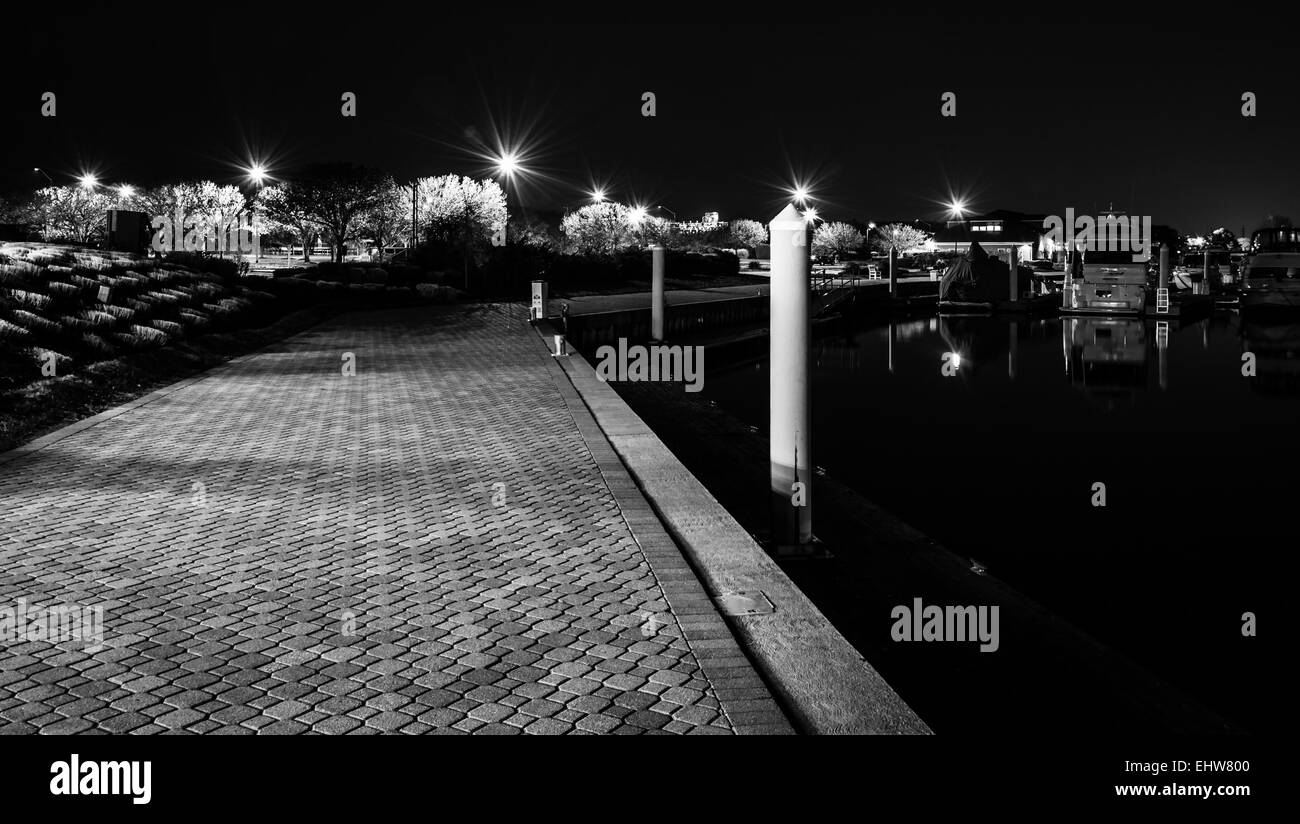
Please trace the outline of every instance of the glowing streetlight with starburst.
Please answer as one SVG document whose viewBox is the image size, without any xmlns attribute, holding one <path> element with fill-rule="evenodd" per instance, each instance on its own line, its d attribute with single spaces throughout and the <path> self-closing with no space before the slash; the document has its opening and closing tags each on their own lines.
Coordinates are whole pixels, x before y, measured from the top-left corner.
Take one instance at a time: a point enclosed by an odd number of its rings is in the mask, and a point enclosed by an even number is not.
<svg viewBox="0 0 1300 824">
<path fill-rule="evenodd" d="M 79 178 L 79 183 L 81 187 L 88 190 L 92 190 L 97 187 L 99 182 L 96 175 L 89 173 L 84 173 Z"/>
<path fill-rule="evenodd" d="M 496 165 L 497 171 L 508 179 L 512 179 L 515 173 L 520 170 L 520 165 L 518 156 L 512 152 L 505 152 L 498 160 Z"/>
<path fill-rule="evenodd" d="M 599 204 L 605 202 L 607 196 L 603 188 L 597 188 L 591 192 L 592 203 Z"/>
<path fill-rule="evenodd" d="M 648 217 L 648 210 L 643 206 L 635 206 L 628 212 L 628 222 L 634 226 L 638 226 Z"/>
<path fill-rule="evenodd" d="M 260 187 L 264 185 L 269 176 L 266 168 L 261 163 L 253 163 L 246 170 L 247 176 L 250 182 L 255 186 Z"/>
</svg>

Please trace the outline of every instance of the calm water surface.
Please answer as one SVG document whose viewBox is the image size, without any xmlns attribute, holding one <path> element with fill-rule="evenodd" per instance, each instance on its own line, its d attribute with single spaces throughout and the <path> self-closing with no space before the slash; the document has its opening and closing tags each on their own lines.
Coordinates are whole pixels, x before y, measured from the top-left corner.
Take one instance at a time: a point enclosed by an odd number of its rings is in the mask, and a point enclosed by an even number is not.
<svg viewBox="0 0 1300 824">
<path fill-rule="evenodd" d="M 1267 721 L 1241 702 L 1241 679 L 1266 679 L 1262 639 L 1241 637 L 1242 612 L 1266 613 L 1264 584 L 1280 574 L 1276 562 L 1295 547 L 1297 428 L 1300 424 L 1300 323 L 1253 323 L 1231 314 L 1178 328 L 1141 320 L 1075 318 L 1023 321 L 982 318 L 930 318 L 907 322 L 866 321 L 848 333 L 814 341 L 814 463 L 961 555 L 979 560 L 995 575 L 1227 716 L 1254 729 Z M 704 394 L 746 422 L 767 428 L 768 364 L 760 362 L 707 374 Z M 1106 507 L 1092 506 L 1094 483 L 1105 483 Z M 1256 376 L 1243 376 L 1243 352 L 1255 354 Z"/>
</svg>

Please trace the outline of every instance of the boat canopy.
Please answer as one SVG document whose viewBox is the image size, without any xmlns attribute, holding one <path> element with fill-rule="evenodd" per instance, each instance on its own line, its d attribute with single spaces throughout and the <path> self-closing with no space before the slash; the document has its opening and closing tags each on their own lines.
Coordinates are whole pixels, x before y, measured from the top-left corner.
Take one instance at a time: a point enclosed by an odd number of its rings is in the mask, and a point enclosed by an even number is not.
<svg viewBox="0 0 1300 824">
<path fill-rule="evenodd" d="M 1009 268 L 1006 262 L 991 256 L 976 242 L 972 242 L 970 248 L 950 266 L 940 282 L 939 299 L 943 301 L 989 303 L 1007 298 L 1009 288 Z"/>
</svg>

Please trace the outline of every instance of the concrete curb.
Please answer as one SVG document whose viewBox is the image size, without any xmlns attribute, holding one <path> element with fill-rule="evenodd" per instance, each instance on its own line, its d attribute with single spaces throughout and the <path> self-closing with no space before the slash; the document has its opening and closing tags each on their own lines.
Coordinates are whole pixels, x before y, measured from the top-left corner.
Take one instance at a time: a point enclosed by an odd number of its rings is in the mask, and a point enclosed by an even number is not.
<svg viewBox="0 0 1300 824">
<path fill-rule="evenodd" d="M 610 386 L 596 377 L 593 367 L 580 355 L 556 359 L 659 519 L 691 563 L 708 593 L 716 601 L 723 593 L 761 593 L 775 608 L 770 614 L 728 615 L 727 621 L 746 651 L 802 731 L 815 734 L 930 734 L 929 728 L 833 626 L 742 527 L 666 447 Z M 545 343 L 553 332 L 545 323 L 537 328 Z"/>
</svg>

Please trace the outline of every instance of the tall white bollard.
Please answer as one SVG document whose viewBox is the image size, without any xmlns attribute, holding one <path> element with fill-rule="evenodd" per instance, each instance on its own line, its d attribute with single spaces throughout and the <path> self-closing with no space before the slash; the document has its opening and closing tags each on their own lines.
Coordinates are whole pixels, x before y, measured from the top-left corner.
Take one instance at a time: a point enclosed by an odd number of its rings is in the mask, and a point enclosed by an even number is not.
<svg viewBox="0 0 1300 824">
<path fill-rule="evenodd" d="M 1163 289 L 1167 289 L 1169 285 L 1169 278 L 1171 266 L 1170 257 L 1170 247 L 1166 244 L 1162 243 L 1159 250 L 1158 288 Z"/>
<path fill-rule="evenodd" d="M 894 348 L 896 337 L 895 322 L 891 319 L 888 325 L 888 370 L 892 375 L 894 371 Z"/>
<path fill-rule="evenodd" d="M 769 223 L 771 242 L 770 330 L 770 449 L 773 543 L 778 547 L 800 546 L 812 542 L 811 514 L 812 468 L 810 448 L 809 346 L 810 328 L 809 232 L 807 223 L 797 208 L 791 203 Z"/>
<path fill-rule="evenodd" d="M 1009 343 L 1007 369 L 1007 375 L 1010 380 L 1014 381 L 1016 377 L 1018 362 L 1018 323 L 1014 320 L 1009 323 Z"/>
<path fill-rule="evenodd" d="M 1210 288 L 1210 275 L 1211 257 L 1208 249 L 1203 252 L 1203 275 L 1200 294 L 1209 294 Z"/>
<path fill-rule="evenodd" d="M 652 257 L 652 337 L 653 342 L 659 342 L 664 340 L 665 297 L 665 248 L 657 243 L 650 246 Z"/>
<path fill-rule="evenodd" d="M 1009 281 L 1010 300 L 1013 302 L 1019 299 L 1018 251 L 1013 247 L 1008 249 Z"/>
<path fill-rule="evenodd" d="M 895 248 L 891 247 L 889 251 L 888 260 L 888 269 L 889 287 L 890 299 L 897 299 L 897 278 L 896 274 L 897 264 L 897 252 Z"/>
</svg>

